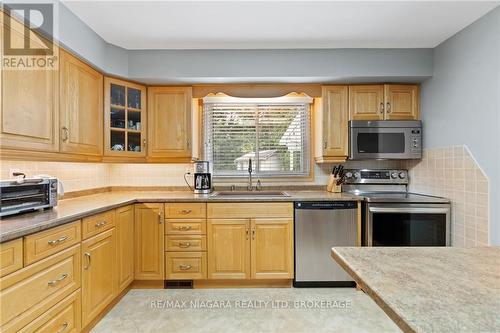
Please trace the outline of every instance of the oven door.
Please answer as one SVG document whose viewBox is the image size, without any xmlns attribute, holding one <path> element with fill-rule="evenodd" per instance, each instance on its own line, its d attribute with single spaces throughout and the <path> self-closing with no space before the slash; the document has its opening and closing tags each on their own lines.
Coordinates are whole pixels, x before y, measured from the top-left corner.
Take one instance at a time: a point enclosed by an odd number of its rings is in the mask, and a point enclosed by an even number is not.
<svg viewBox="0 0 500 333">
<path fill-rule="evenodd" d="M 383 127 L 350 127 L 349 158 L 355 160 L 374 159 L 416 159 L 421 158 L 421 146 L 420 137 L 412 133 L 413 128 Z"/>
<path fill-rule="evenodd" d="M 367 204 L 365 231 L 365 245 L 370 246 L 450 246 L 450 204 Z"/>
</svg>

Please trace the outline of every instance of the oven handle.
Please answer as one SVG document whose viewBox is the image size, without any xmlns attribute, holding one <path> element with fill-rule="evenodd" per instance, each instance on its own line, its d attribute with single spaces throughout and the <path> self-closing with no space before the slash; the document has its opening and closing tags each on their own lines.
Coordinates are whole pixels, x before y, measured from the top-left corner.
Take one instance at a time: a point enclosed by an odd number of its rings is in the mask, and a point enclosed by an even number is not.
<svg viewBox="0 0 500 333">
<path fill-rule="evenodd" d="M 369 212 L 372 213 L 431 213 L 440 214 L 445 213 L 445 214 L 450 212 L 450 208 L 445 208 L 423 207 L 409 207 L 405 208 L 401 207 L 401 208 L 379 207 L 369 207 Z"/>
</svg>

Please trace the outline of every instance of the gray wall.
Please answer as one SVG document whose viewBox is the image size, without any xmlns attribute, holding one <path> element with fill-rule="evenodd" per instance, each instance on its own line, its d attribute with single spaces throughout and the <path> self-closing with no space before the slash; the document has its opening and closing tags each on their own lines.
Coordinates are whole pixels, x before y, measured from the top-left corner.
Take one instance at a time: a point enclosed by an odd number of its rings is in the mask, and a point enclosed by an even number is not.
<svg viewBox="0 0 500 333">
<path fill-rule="evenodd" d="M 423 83 L 421 97 L 422 119 L 425 125 L 424 142 L 425 147 L 437 147 L 462 144 L 467 145 L 490 180 L 490 218 L 490 240 L 492 244 L 500 245 L 500 6 L 434 49 L 434 76 Z"/>
<path fill-rule="evenodd" d="M 66 47 L 106 73 L 150 84 L 173 84 L 220 83 L 248 83 L 283 82 L 292 83 L 327 82 L 420 82 L 432 76 L 432 49 L 321 49 L 297 50 L 126 50 L 106 42 L 60 2 L 58 8 L 58 40 Z"/>
</svg>

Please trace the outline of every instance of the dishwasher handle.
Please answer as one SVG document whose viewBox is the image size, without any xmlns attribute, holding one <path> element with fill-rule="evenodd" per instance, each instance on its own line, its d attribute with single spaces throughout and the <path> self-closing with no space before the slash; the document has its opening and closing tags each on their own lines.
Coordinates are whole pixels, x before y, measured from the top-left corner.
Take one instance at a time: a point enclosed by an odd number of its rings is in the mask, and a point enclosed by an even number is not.
<svg viewBox="0 0 500 333">
<path fill-rule="evenodd" d="M 304 209 L 305 210 L 325 210 L 348 209 L 355 209 L 359 206 L 357 201 L 303 201 L 301 202 L 295 202 L 294 206 L 296 210 Z"/>
</svg>

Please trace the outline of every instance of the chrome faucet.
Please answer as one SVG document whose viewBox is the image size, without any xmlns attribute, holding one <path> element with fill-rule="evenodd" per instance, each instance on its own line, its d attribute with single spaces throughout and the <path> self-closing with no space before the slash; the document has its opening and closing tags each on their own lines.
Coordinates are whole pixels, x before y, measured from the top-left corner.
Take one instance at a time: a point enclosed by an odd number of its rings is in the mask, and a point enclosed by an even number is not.
<svg viewBox="0 0 500 333">
<path fill-rule="evenodd" d="M 249 159 L 248 169 L 249 177 L 247 188 L 248 191 L 253 191 L 252 178 L 252 174 L 253 170 L 252 169 L 252 161 L 253 160 Z"/>
</svg>

